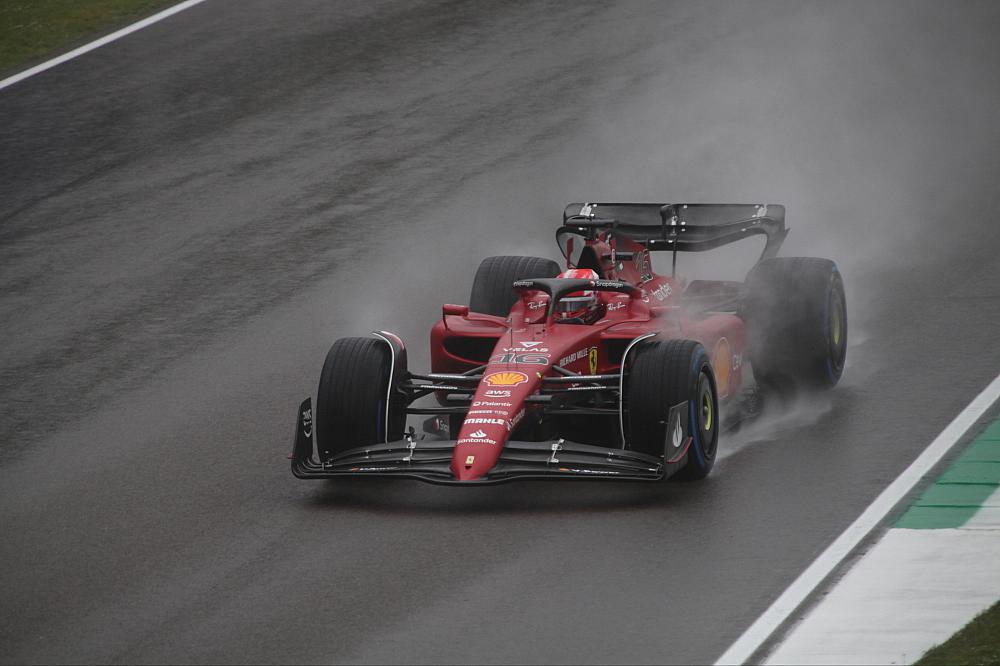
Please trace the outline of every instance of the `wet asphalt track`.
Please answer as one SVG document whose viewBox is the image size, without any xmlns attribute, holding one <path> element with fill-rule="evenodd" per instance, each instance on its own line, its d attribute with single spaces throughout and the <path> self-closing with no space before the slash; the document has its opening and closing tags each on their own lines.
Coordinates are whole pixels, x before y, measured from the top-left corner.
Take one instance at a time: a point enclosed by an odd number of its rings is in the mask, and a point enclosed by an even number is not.
<svg viewBox="0 0 1000 666">
<path fill-rule="evenodd" d="M 714 659 L 1000 369 L 1000 203 L 999 48 L 997 4 L 538 4 L 255 2 L 213 0 L 0 93 L 0 662 L 706 662 Z M 408 339 L 413 367 L 427 363 L 426 334 L 442 301 L 464 302 L 477 261 L 490 253 L 553 254 L 552 232 L 566 200 L 773 200 L 789 204 L 788 254 L 831 255 L 847 274 L 852 345 L 846 382 L 829 396 L 722 441 L 723 458 L 707 482 L 691 485 L 520 484 L 462 491 L 410 482 L 308 483 L 292 480 L 285 461 L 297 402 L 312 392 L 329 341 L 387 326 Z"/>
</svg>

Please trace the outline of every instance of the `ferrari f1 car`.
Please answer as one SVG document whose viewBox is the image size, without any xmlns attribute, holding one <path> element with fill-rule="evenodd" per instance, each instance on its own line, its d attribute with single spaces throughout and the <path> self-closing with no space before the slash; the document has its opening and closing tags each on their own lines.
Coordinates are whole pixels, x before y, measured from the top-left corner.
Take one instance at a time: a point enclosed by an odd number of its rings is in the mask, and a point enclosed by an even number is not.
<svg viewBox="0 0 1000 666">
<path fill-rule="evenodd" d="M 566 207 L 556 238 L 568 270 L 547 258 L 492 256 L 482 262 L 474 278 L 469 305 L 446 304 L 431 331 L 431 372 L 411 372 L 402 339 L 384 330 L 365 338 L 342 338 L 333 344 L 322 367 L 315 409 L 310 398 L 300 404 L 291 462 L 294 476 L 308 479 L 365 476 L 414 478 L 441 484 L 481 485 L 527 478 L 573 478 L 637 480 L 701 479 L 709 474 L 717 455 L 721 416 L 743 390 L 829 389 L 841 378 L 846 356 L 847 314 L 841 274 L 828 259 L 775 257 L 787 233 L 783 205 L 701 204 L 575 203 Z M 676 275 L 677 253 L 706 251 L 756 234 L 766 237 L 763 252 L 744 282 L 687 280 Z M 652 268 L 651 252 L 672 252 L 672 274 L 659 276 Z M 406 424 L 409 414 L 426 417 L 422 434 Z"/>
</svg>

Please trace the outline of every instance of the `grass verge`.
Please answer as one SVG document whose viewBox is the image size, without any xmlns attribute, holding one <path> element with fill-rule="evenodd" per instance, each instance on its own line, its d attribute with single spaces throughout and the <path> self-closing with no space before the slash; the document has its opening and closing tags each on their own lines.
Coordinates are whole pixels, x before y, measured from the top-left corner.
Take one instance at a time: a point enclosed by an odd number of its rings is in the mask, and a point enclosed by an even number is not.
<svg viewBox="0 0 1000 666">
<path fill-rule="evenodd" d="M 928 666 L 962 664 L 977 666 L 986 665 L 1000 665 L 1000 602 L 998 602 L 982 613 L 946 642 L 931 649 L 914 666 Z"/>
<path fill-rule="evenodd" d="M 0 76 L 12 74 L 113 31 L 174 4 L 180 0 L 0 0 Z"/>
</svg>

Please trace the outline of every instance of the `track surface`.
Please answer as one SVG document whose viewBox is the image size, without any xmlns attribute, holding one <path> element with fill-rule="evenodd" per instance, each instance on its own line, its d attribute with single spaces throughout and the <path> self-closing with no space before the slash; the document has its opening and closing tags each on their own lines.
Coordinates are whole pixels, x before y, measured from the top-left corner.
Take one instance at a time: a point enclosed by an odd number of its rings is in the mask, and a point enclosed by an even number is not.
<svg viewBox="0 0 1000 666">
<path fill-rule="evenodd" d="M 1000 177 L 998 4 L 539 4 L 244 2 L 213 0 L 0 93 L 0 662 L 175 662 L 704 662 L 713 660 L 993 376 L 1000 365 L 1000 231 L 995 184 Z M 787 203 L 792 233 L 785 253 L 831 256 L 847 275 L 852 345 L 846 382 L 829 396 L 722 441 L 723 459 L 703 484 L 652 486 L 520 484 L 465 491 L 416 483 L 312 484 L 293 480 L 285 466 L 296 404 L 312 391 L 329 341 L 387 326 L 410 341 L 412 367 L 426 366 L 426 335 L 441 302 L 464 302 L 477 261 L 490 253 L 553 254 L 552 232 L 566 200 L 767 200 Z"/>
</svg>

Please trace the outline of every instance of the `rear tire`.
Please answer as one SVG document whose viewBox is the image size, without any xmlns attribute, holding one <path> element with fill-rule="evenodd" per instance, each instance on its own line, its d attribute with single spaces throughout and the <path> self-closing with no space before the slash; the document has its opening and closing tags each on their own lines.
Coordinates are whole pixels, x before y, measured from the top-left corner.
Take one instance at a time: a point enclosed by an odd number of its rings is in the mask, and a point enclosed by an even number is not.
<svg viewBox="0 0 1000 666">
<path fill-rule="evenodd" d="M 391 353 L 387 344 L 377 338 L 340 338 L 331 347 L 326 357 L 321 374 L 317 396 L 316 435 L 320 460 L 326 461 L 344 451 L 358 447 L 402 439 L 406 416 L 405 407 L 401 400 L 393 398 L 388 406 L 388 432 L 386 426 L 388 385 L 391 368 Z"/>
<path fill-rule="evenodd" d="M 627 404 L 627 443 L 629 449 L 650 455 L 661 456 L 668 454 L 669 424 L 669 412 L 671 407 L 685 401 L 689 402 L 688 422 L 692 439 L 684 466 L 673 475 L 679 479 L 694 480 L 705 478 L 713 467 L 717 451 L 719 430 L 718 397 L 714 375 L 708 355 L 700 343 L 690 340 L 645 341 L 638 345 L 629 364 L 626 390 Z"/>
<path fill-rule="evenodd" d="M 847 315 L 843 281 L 835 263 L 825 258 L 770 258 L 757 265 L 746 278 L 747 294 L 743 311 L 747 324 L 748 352 L 755 378 L 760 386 L 780 393 L 829 389 L 836 385 L 842 376 L 846 357 L 847 337 Z"/>
<path fill-rule="evenodd" d="M 549 259 L 534 257 L 510 256 L 496 256 L 483 259 L 476 273 L 470 295 L 470 311 L 504 317 L 508 315 L 517 298 L 512 286 L 513 282 L 519 279 L 548 278 L 559 276 L 560 269 L 557 263 Z"/>
</svg>

